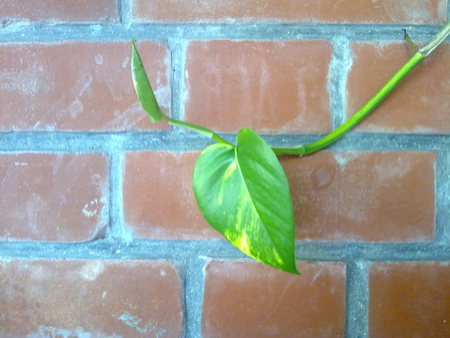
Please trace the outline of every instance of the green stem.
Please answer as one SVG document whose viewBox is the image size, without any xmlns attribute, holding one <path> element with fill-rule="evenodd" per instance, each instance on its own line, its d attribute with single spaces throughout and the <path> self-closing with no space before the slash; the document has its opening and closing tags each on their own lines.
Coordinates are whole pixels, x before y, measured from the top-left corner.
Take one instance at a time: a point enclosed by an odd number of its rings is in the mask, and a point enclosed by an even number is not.
<svg viewBox="0 0 450 338">
<path fill-rule="evenodd" d="M 311 144 L 304 146 L 300 146 L 285 148 L 272 148 L 277 155 L 281 154 L 296 155 L 306 155 L 311 154 L 326 147 L 327 146 L 336 141 L 362 121 L 369 113 L 381 103 L 384 99 L 401 81 L 412 69 L 424 59 L 424 56 L 418 52 L 389 80 L 375 96 L 371 99 L 354 115 L 338 128 L 323 138 Z"/>
<path fill-rule="evenodd" d="M 305 149 L 305 154 L 311 154 L 323 148 L 336 141 L 362 121 L 372 110 L 376 108 L 395 87 L 402 81 L 405 76 L 421 62 L 424 58 L 420 53 L 416 53 L 382 88 L 376 95 L 371 99 L 354 115 L 334 131 L 320 140 L 304 147 Z"/>
<path fill-rule="evenodd" d="M 273 147 L 271 148 L 276 155 L 297 155 L 301 156 L 306 154 L 305 146 L 299 145 L 295 146 L 289 147 Z"/>
<path fill-rule="evenodd" d="M 336 141 L 353 128 L 359 123 L 384 100 L 389 93 L 403 80 L 406 75 L 410 72 L 436 48 L 439 44 L 443 42 L 450 33 L 450 21 L 448 21 L 440 31 L 407 62 L 382 88 L 375 96 L 371 99 L 354 115 L 342 125 L 328 135 L 313 143 L 305 146 L 297 146 L 282 148 L 272 148 L 274 152 L 278 155 L 284 154 L 289 155 L 304 155 L 311 154 L 326 147 L 327 146 Z"/>
<path fill-rule="evenodd" d="M 167 121 L 169 124 L 187 129 L 212 139 L 219 143 L 222 143 L 230 145 L 234 147 L 234 145 L 233 145 L 209 129 L 186 122 L 173 119 L 165 115 L 163 115 L 163 119 Z"/>
</svg>

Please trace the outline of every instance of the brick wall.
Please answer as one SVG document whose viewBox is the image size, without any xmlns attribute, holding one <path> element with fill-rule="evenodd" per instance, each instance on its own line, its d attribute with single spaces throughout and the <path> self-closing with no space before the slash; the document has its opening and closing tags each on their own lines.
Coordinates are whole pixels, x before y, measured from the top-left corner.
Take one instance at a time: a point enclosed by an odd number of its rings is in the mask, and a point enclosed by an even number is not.
<svg viewBox="0 0 450 338">
<path fill-rule="evenodd" d="M 282 162 L 290 182 L 295 212 L 299 277 L 280 272 L 249 259 L 229 244 L 202 219 L 191 190 L 191 172 L 199 153 L 210 141 L 195 134 L 160 123 L 152 125 L 137 103 L 130 75 L 130 39 L 135 38 L 163 110 L 175 118 L 205 125 L 232 141 L 239 128 L 247 126 L 263 134 L 271 145 L 307 144 L 336 128 L 359 108 L 413 53 L 402 39 L 404 27 L 415 41 L 428 41 L 446 19 L 449 11 L 446 0 L 341 0 L 269 1 L 75 0 L 3 0 L 0 7 L 0 337 L 30 337 L 98 338 L 115 337 L 239 337 L 450 337 L 450 125 L 450 44 L 445 43 L 420 65 L 373 114 L 345 138 L 325 151 L 303 158 L 283 157 Z"/>
</svg>

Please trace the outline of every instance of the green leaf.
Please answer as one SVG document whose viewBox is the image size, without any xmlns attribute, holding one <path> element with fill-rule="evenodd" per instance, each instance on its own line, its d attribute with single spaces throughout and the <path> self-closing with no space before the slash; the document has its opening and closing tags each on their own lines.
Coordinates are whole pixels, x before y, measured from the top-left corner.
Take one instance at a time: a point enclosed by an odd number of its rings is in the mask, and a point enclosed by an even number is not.
<svg viewBox="0 0 450 338">
<path fill-rule="evenodd" d="M 165 118 L 165 115 L 161 111 L 158 104 L 144 68 L 139 54 L 136 48 L 134 40 L 132 42 L 132 57 L 131 62 L 132 76 L 136 93 L 139 101 L 142 107 L 148 114 L 150 118 L 153 123 L 161 120 Z"/>
<path fill-rule="evenodd" d="M 243 129 L 237 134 L 237 147 L 227 144 L 214 144 L 205 149 L 200 156 L 195 166 L 193 177 L 194 193 L 199 206 L 206 220 L 235 246 L 248 255 L 264 263 L 287 272 L 298 274 L 295 264 L 295 240 L 293 211 L 288 182 L 282 167 L 273 151 L 262 138 L 250 129 Z"/>
</svg>

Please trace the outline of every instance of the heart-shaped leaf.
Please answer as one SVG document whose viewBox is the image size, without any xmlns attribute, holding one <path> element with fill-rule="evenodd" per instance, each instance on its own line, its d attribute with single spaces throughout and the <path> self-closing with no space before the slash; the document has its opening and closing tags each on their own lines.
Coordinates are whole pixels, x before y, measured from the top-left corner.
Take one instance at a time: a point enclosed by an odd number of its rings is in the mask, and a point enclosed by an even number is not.
<svg viewBox="0 0 450 338">
<path fill-rule="evenodd" d="M 138 99 L 143 109 L 147 112 L 151 120 L 154 124 L 154 122 L 162 120 L 165 116 L 161 111 L 156 99 L 153 91 L 142 63 L 142 61 L 133 40 L 132 43 L 132 57 L 131 62 L 132 76 L 135 89 Z"/>
<path fill-rule="evenodd" d="M 206 220 L 235 246 L 248 255 L 273 267 L 292 273 L 298 274 L 295 264 L 295 243 L 293 210 L 287 178 L 276 156 L 267 143 L 257 134 L 249 129 L 243 129 L 237 134 L 237 147 L 227 144 L 214 144 L 205 149 L 200 156 L 195 166 L 193 177 L 194 193 L 198 204 Z"/>
</svg>

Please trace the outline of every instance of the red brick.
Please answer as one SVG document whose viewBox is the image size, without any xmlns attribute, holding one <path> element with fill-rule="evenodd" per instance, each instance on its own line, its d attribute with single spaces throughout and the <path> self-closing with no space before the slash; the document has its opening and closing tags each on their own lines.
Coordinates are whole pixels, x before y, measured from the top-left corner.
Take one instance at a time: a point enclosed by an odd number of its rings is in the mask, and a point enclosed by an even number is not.
<svg viewBox="0 0 450 338">
<path fill-rule="evenodd" d="M 340 263 L 298 263 L 298 269 L 303 275 L 293 275 L 273 269 L 258 262 L 211 261 L 206 269 L 206 276 L 202 322 L 202 338 L 219 337 L 248 338 L 255 337 L 261 338 L 266 337 L 344 337 L 345 311 L 345 265 Z"/>
<path fill-rule="evenodd" d="M 130 66 L 131 48 L 130 43 L 69 42 L 65 44 L 32 44 L 16 45 L 12 44 L 0 45 L 0 96 L 3 100 L 0 109 L 0 131 L 21 130 L 79 130 L 122 131 L 136 129 L 158 129 L 167 128 L 167 124 L 159 123 L 152 125 L 147 115 L 139 106 L 132 82 Z M 166 46 L 145 42 L 138 45 L 148 72 L 162 106 L 168 111 L 170 102 L 169 73 L 170 54 Z"/>
<path fill-rule="evenodd" d="M 112 0 L 99 0 L 95 1 L 83 0 L 67 0 L 60 2 L 52 0 L 22 0 L 18 1 L 12 0 L 3 0 L 0 6 L 0 20 L 6 23 L 10 21 L 33 21 L 56 22 L 117 22 L 117 8 L 116 1 Z"/>
<path fill-rule="evenodd" d="M 399 242 L 433 241 L 435 229 L 435 163 L 436 157 L 434 153 L 407 152 L 334 152 L 325 151 L 301 158 L 293 157 L 285 157 L 281 160 L 291 186 L 291 192 L 293 200 L 297 239 L 302 240 L 358 241 Z"/>
<path fill-rule="evenodd" d="M 196 203 L 192 186 L 192 175 L 195 162 L 199 155 L 198 151 L 178 154 L 167 152 L 134 152 L 126 154 L 126 159 L 123 190 L 124 209 L 125 221 L 137 237 L 156 239 L 192 239 L 221 238 L 220 234 L 213 229 L 204 219 Z"/>
<path fill-rule="evenodd" d="M 450 85 L 449 76 L 447 71 L 450 67 L 450 44 L 446 43 L 441 46 L 426 60 L 419 64 L 369 117 L 356 128 L 361 131 L 378 132 L 420 133 L 450 133 L 450 112 L 448 105 L 448 98 L 450 94 Z M 353 62 L 348 79 L 347 92 L 347 111 L 348 117 L 352 115 L 370 99 L 414 54 L 411 48 L 405 42 L 399 43 L 355 43 L 351 45 L 353 57 Z"/>
<path fill-rule="evenodd" d="M 260 132 L 269 133 L 325 133 L 330 131 L 330 100 L 328 90 L 328 70 L 331 59 L 332 47 L 328 41 L 286 41 L 268 42 L 215 40 L 217 41 L 195 41 L 188 44 L 186 54 L 185 87 L 185 117 L 187 121 L 205 126 L 221 132 L 236 132 L 245 126 Z"/>
<path fill-rule="evenodd" d="M 180 282 L 178 274 L 173 265 L 167 262 L 146 261 L 56 260 L 13 260 L 0 262 L 0 333 L 2 337 L 90 337 L 94 338 L 109 337 L 180 337 L 182 330 L 182 311 L 180 303 Z"/>
<path fill-rule="evenodd" d="M 370 337 L 397 338 L 423 337 L 444 338 L 450 337 L 450 299 L 449 295 L 450 285 L 450 267 L 448 263 L 434 262 L 399 262 L 395 263 L 375 263 L 370 270 L 370 302 L 369 315 Z"/>
<path fill-rule="evenodd" d="M 372 1 L 344 0 L 335 2 L 326 0 L 311 0 L 297 1 L 293 0 L 271 1 L 238 0 L 220 1 L 213 0 L 200 2 L 193 0 L 178 1 L 168 0 L 135 0 L 133 11 L 135 21 L 170 22 L 223 23 L 245 23 L 264 22 L 287 23 L 360 23 L 403 24 L 444 23 L 446 16 L 446 1 L 440 0 L 406 2 L 399 0 L 382 0 Z"/>
<path fill-rule="evenodd" d="M 0 185 L 2 193 L 0 200 L 0 240 L 76 241 L 83 241 L 91 239 L 97 234 L 102 233 L 107 225 L 108 185 L 108 162 L 105 156 L 98 154 L 63 154 L 23 153 L 19 154 L 1 154 L 0 159 Z"/>
</svg>

